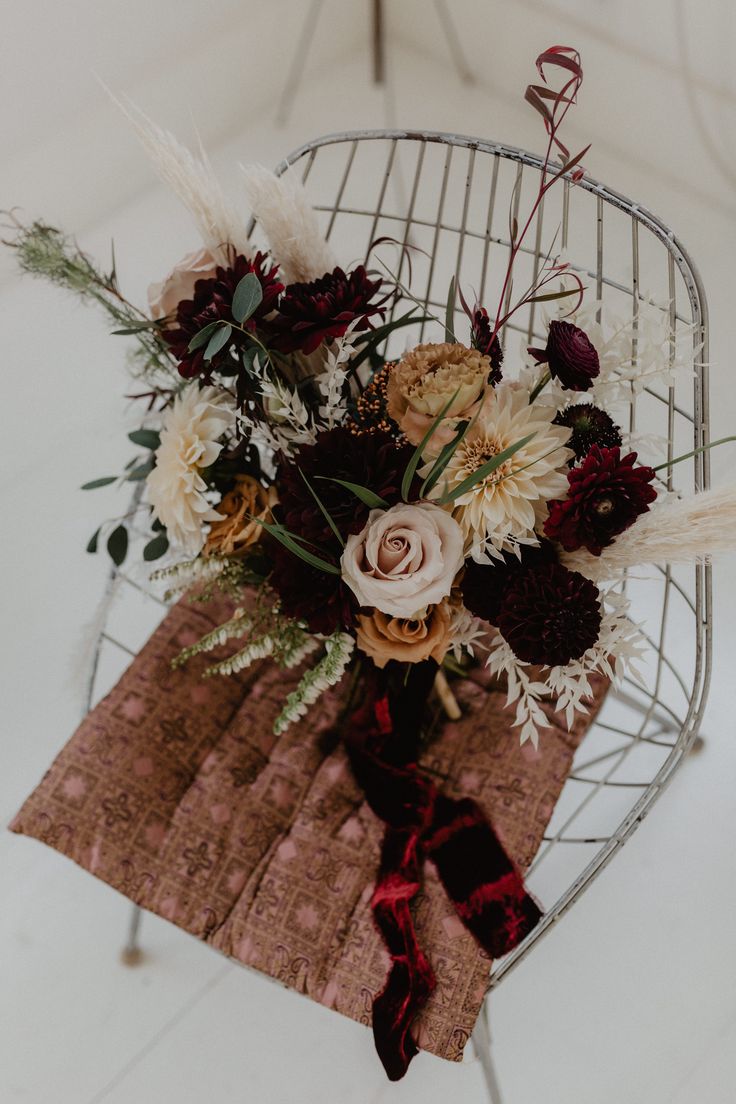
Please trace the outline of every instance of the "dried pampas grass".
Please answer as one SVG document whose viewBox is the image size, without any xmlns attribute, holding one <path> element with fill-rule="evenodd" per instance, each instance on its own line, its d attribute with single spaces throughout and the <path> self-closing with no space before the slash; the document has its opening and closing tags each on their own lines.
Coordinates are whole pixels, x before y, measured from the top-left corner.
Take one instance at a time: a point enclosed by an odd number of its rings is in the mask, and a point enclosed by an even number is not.
<svg viewBox="0 0 736 1104">
<path fill-rule="evenodd" d="M 320 229 L 317 217 L 302 185 L 293 174 L 287 173 L 279 177 L 261 165 L 241 166 L 246 192 L 251 208 L 265 235 L 274 258 L 278 263 L 285 283 L 308 282 L 334 270 L 336 260 Z"/>
<path fill-rule="evenodd" d="M 193 217 L 204 244 L 216 259 L 224 263 L 229 263 L 228 245 L 234 246 L 239 253 L 248 253 L 249 240 L 246 222 L 235 207 L 225 196 L 204 150 L 196 157 L 169 132 L 161 128 L 129 101 L 120 100 L 110 93 L 114 101 L 128 119 L 149 156 L 160 177 L 174 192 Z"/>
<path fill-rule="evenodd" d="M 736 548 L 736 485 L 702 492 L 682 499 L 670 498 L 642 516 L 597 558 L 583 549 L 572 553 L 562 553 L 565 566 L 578 571 L 595 581 L 613 577 L 625 569 L 647 564 L 690 563 L 709 559 Z"/>
</svg>

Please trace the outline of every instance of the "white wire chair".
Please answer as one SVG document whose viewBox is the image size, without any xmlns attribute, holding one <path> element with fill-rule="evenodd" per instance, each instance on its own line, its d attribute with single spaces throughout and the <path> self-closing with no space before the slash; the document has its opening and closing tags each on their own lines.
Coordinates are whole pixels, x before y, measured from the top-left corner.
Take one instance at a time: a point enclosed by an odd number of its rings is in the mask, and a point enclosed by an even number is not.
<svg viewBox="0 0 736 1104">
<path fill-rule="evenodd" d="M 308 143 L 286 157 L 276 172 L 298 171 L 324 224 L 326 237 L 334 239 L 343 262 L 362 260 L 376 238 L 389 237 L 412 249 L 392 254 L 395 271 L 426 311 L 443 314 L 450 277 L 489 306 L 498 301 L 509 249 L 509 208 L 514 219 L 536 192 L 541 158 L 511 147 L 452 134 L 383 130 L 330 135 Z M 710 567 L 683 569 L 664 565 L 626 581 L 635 619 L 643 622 L 649 647 L 646 687 L 631 679 L 609 696 L 580 749 L 528 878 L 532 891 L 548 906 L 541 922 L 513 952 L 493 965 L 488 988 L 496 986 L 538 943 L 630 837 L 669 782 L 696 738 L 706 699 L 711 663 L 712 607 Z M 659 434 L 666 440 L 667 459 L 708 443 L 708 322 L 705 295 L 695 267 L 671 231 L 656 216 L 606 187 L 587 178 L 574 185 L 566 180 L 547 196 L 517 263 L 516 284 L 524 287 L 538 274 L 555 233 L 570 263 L 604 307 L 632 317 L 632 355 L 636 358 L 637 322 L 644 307 L 665 311 L 673 334 L 683 327 L 692 332 L 692 376 L 631 395 L 629 431 Z M 145 580 L 117 571 L 108 590 L 108 617 L 99 639 L 89 685 L 88 708 L 134 654 L 164 610 Z M 710 484 L 707 451 L 675 467 L 666 484 L 670 490 L 703 490 Z M 514 315 L 502 335 L 508 353 L 513 340 L 527 345 L 542 337 L 540 310 L 533 303 Z M 475 1040 L 492 1100 L 500 1099 L 489 1057 L 487 1020 L 481 1019 Z M 391 335 L 394 352 L 425 337 L 425 322 Z M 135 961 L 139 912 L 134 911 L 126 956 Z"/>
</svg>

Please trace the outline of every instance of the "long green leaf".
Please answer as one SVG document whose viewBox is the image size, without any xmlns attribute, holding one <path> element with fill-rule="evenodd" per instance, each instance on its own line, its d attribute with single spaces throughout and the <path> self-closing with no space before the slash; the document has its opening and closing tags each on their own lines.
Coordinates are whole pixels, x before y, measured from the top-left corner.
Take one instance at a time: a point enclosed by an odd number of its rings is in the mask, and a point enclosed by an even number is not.
<svg viewBox="0 0 736 1104">
<path fill-rule="evenodd" d="M 426 446 L 459 393 L 459 388 L 449 399 L 430 426 L 408 463 L 403 476 L 401 488 L 401 494 L 404 501 L 408 501 L 408 497 L 412 482 Z"/>
<path fill-rule="evenodd" d="M 344 541 L 339 529 L 322 501 L 301 469 L 299 469 L 302 478 L 333 533 L 336 537 L 339 543 L 344 547 Z"/>
<path fill-rule="evenodd" d="M 415 307 L 408 313 L 393 321 L 365 333 L 365 342 L 351 359 L 349 365 L 351 373 L 355 371 L 360 365 L 380 343 L 383 339 L 389 336 L 391 332 L 402 327 L 431 320 L 430 316 L 414 314 Z"/>
<path fill-rule="evenodd" d="M 249 272 L 239 282 L 234 293 L 232 303 L 232 314 L 235 321 L 241 324 L 250 318 L 262 301 L 263 297 L 262 287 L 255 273 Z"/>
<path fill-rule="evenodd" d="M 153 456 L 150 457 L 143 463 L 133 468 L 126 477 L 127 481 L 140 481 L 146 478 L 153 469 L 155 465 Z"/>
<path fill-rule="evenodd" d="M 383 498 L 368 488 L 352 482 L 333 477 L 325 476 L 317 476 L 318 479 L 327 480 L 334 482 L 342 486 L 351 492 L 361 501 L 371 509 L 378 508 L 383 509 L 387 509 L 389 505 Z"/>
<path fill-rule="evenodd" d="M 454 313 L 456 293 L 456 283 L 454 275 L 451 279 L 448 292 L 445 315 L 445 341 L 449 343 L 455 343 L 456 339 L 454 331 Z"/>
<path fill-rule="evenodd" d="M 444 505 L 453 501 L 468 491 L 479 482 L 485 479 L 496 470 L 520 449 L 526 445 L 537 433 L 531 433 L 502 451 L 478 468 L 453 489 L 447 492 L 437 500 L 439 505 Z"/>
<path fill-rule="evenodd" d="M 341 575 L 340 569 L 327 561 L 309 552 L 301 546 L 297 542 L 282 526 L 270 524 L 262 519 L 251 517 L 285 547 L 294 554 L 315 568 L 332 574 Z"/>
<path fill-rule="evenodd" d="M 423 482 L 420 489 L 420 498 L 425 498 L 436 484 L 449 463 L 460 444 L 466 435 L 471 421 L 460 422 L 455 437 L 443 447 L 429 473 Z"/>
</svg>

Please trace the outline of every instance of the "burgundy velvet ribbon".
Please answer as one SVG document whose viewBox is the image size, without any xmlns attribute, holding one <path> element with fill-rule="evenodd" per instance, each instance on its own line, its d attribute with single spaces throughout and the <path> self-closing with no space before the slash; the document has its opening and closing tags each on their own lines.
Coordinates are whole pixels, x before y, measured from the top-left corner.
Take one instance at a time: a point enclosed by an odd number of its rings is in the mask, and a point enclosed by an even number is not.
<svg viewBox="0 0 736 1104">
<path fill-rule="evenodd" d="M 373 1001 L 373 1027 L 376 1049 L 390 1080 L 401 1079 L 418 1049 L 411 1032 L 412 1022 L 431 994 L 436 983 L 432 968 L 418 943 L 411 914 L 411 901 L 421 888 L 421 870 L 425 858 L 434 863 L 442 884 L 463 923 L 492 958 L 508 953 L 537 923 L 542 913 L 524 888 L 523 880 L 479 806 L 473 800 L 448 797 L 420 772 L 417 765 L 424 709 L 438 668 L 432 661 L 411 666 L 408 678 L 397 677 L 390 664 L 384 672 L 373 668 L 365 673 L 365 699 L 350 717 L 343 736 L 353 771 L 372 810 L 386 824 L 379 868 L 371 904 L 374 918 L 392 960 L 385 986 Z"/>
</svg>

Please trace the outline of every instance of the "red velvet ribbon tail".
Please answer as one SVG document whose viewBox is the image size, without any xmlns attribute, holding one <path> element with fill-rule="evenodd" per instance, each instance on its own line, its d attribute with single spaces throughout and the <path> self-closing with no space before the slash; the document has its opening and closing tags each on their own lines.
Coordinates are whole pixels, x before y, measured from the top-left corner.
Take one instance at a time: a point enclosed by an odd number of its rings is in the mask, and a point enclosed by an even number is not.
<svg viewBox="0 0 736 1104">
<path fill-rule="evenodd" d="M 374 918 L 392 961 L 384 988 L 374 999 L 372 1013 L 374 1040 L 378 1055 L 390 1080 L 395 1081 L 403 1077 L 418 1048 L 410 1030 L 412 1022 L 435 988 L 436 982 L 432 969 L 417 941 L 410 910 L 410 903 L 420 886 L 420 859 L 417 854 L 418 835 L 415 829 L 398 829 L 386 826 L 379 874 L 372 900 Z"/>
</svg>

